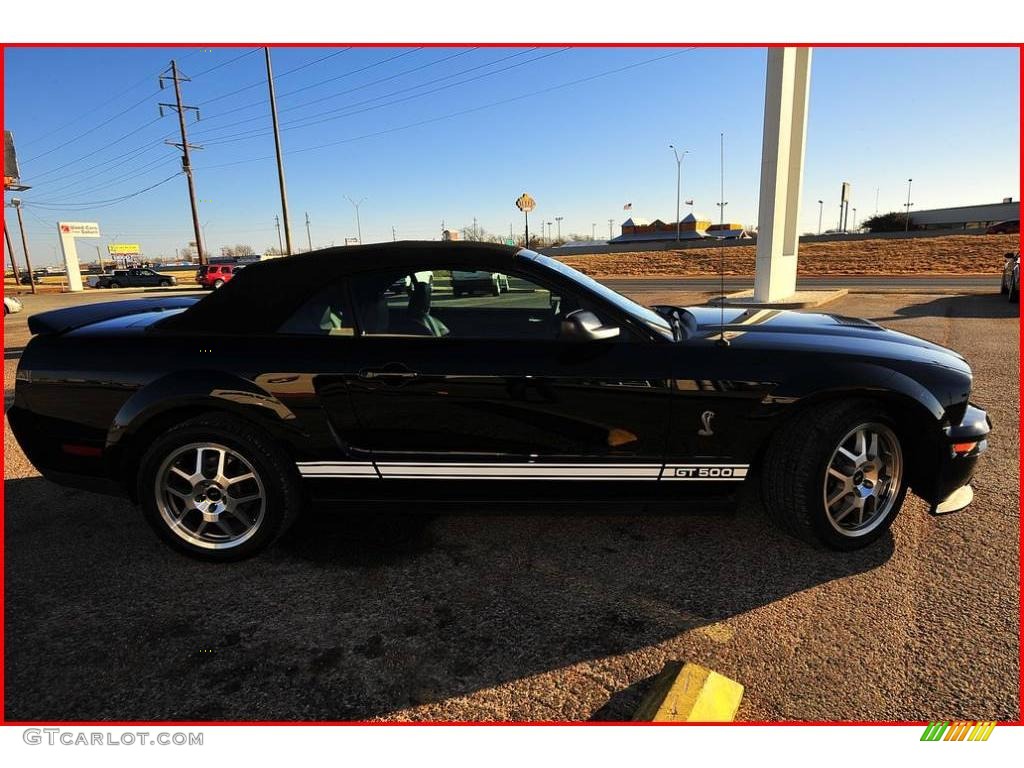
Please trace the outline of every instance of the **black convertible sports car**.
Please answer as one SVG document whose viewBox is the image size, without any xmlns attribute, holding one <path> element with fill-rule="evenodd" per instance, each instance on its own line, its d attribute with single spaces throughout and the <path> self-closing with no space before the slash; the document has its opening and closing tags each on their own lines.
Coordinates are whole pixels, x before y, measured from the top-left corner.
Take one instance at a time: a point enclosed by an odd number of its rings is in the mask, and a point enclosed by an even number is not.
<svg viewBox="0 0 1024 768">
<path fill-rule="evenodd" d="M 69 485 L 128 494 L 165 542 L 191 555 L 219 561 L 252 555 L 281 535 L 310 500 L 386 499 L 520 500 L 609 500 L 657 496 L 704 503 L 756 482 L 767 512 L 791 534 L 838 549 L 856 549 L 878 538 L 892 522 L 910 488 L 940 512 L 965 506 L 971 500 L 970 478 L 991 426 L 985 413 L 969 402 L 972 374 L 962 356 L 934 344 L 852 317 L 737 308 L 640 306 L 559 262 L 530 251 L 466 243 L 402 243 L 333 249 L 252 265 L 213 295 L 120 301 L 51 311 L 28 318 L 33 337 L 21 357 L 9 422 L 31 462 L 49 479 Z M 453 295 L 452 271 L 500 273 L 509 287 L 497 295 Z M 408 275 L 409 292 L 388 290 Z"/>
</svg>

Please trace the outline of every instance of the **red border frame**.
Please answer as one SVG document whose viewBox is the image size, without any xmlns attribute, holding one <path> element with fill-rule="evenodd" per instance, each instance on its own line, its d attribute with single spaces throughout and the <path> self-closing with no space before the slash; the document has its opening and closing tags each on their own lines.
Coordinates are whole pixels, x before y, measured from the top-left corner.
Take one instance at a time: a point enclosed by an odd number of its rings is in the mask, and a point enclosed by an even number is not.
<svg viewBox="0 0 1024 768">
<path fill-rule="evenodd" d="M 216 43 L 187 42 L 105 43 L 0 43 L 0 83 L 4 82 L 5 54 L 7 48 L 131 48 L 198 47 L 234 48 L 270 45 L 276 48 L 316 48 L 342 46 L 363 48 L 406 47 L 555 47 L 570 46 L 580 48 L 665 48 L 694 46 L 704 48 L 760 48 L 810 45 L 819 48 L 1017 48 L 1019 54 L 1020 88 L 1018 131 L 1021 127 L 1021 103 L 1024 99 L 1024 45 L 1016 43 L 821 43 L 702 43 L 666 42 L 652 43 L 578 42 L 385 42 L 336 42 L 298 43 L 238 42 Z M 166 720 L 124 721 L 14 721 L 6 719 L 5 665 L 0 663 L 0 726 L 203 726 L 416 726 L 577 726 L 653 726 L 706 725 L 732 727 L 757 726 L 926 726 L 928 721 L 743 721 L 729 723 L 703 723 L 699 724 L 568 721 L 435 721 L 409 722 L 353 721 L 191 721 Z M 999 725 L 1024 726 L 1024 688 L 1021 670 L 1024 665 L 1024 648 L 1020 641 L 1020 627 L 1024 622 L 1024 604 L 1019 601 L 1018 648 L 1018 721 L 1000 721 Z M 0 591 L 0 658 L 4 658 L 5 638 L 4 591 Z M 0 516 L 0 584 L 4 581 L 5 549 L 4 516 Z M 1024 579 L 1024 558 L 1018 556 L 1018 586 Z M 1019 482 L 1024 481 L 1024 459 L 1019 452 Z M 1019 543 L 1024 549 L 1024 530 L 1018 525 Z M 1024 398 L 1024 385 L 1019 381 L 1018 399 Z M 0 124 L 4 116 L 4 101 L 0 98 Z M 1018 424 L 1018 431 L 1024 431 L 1024 414 Z M 4 490 L 0 485 L 0 507 L 4 499 Z M 0 445 L 0 461 L 4 460 L 5 449 Z M 1024 176 L 1024 152 L 1020 171 Z M 1024 234 L 1019 243 L 1024 244 Z"/>
</svg>

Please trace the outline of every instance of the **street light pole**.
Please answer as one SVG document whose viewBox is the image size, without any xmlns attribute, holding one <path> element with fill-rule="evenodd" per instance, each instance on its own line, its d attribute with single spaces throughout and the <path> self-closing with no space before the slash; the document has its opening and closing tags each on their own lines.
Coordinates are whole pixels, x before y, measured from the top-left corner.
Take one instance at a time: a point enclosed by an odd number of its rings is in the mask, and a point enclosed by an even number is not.
<svg viewBox="0 0 1024 768">
<path fill-rule="evenodd" d="M 310 225 L 310 221 L 309 217 L 308 212 L 305 212 L 305 224 L 307 231 L 307 240 L 310 253 L 313 250 L 311 242 Z"/>
<path fill-rule="evenodd" d="M 5 224 L 4 231 L 5 239 L 10 258 L 13 275 L 16 285 L 20 284 L 20 276 L 14 250 L 8 229 Z"/>
<path fill-rule="evenodd" d="M 277 231 L 279 242 L 279 255 L 284 255 L 284 251 L 283 246 L 280 219 L 279 215 L 275 215 L 275 224 Z M 204 236 L 205 238 L 205 231 Z"/>
<path fill-rule="evenodd" d="M 681 187 L 681 166 L 685 155 L 689 153 L 689 150 L 683 150 L 681 154 L 671 143 L 668 147 L 673 150 L 677 165 L 677 190 L 676 213 L 676 240 L 680 242 L 681 236 L 680 209 Z"/>
<path fill-rule="evenodd" d="M 362 203 L 365 202 L 366 198 L 361 198 L 358 202 L 351 199 L 353 198 L 346 195 L 346 199 L 354 206 L 357 220 L 357 236 L 359 244 L 362 245 L 360 216 L 359 209 Z"/>
<path fill-rule="evenodd" d="M 560 224 L 564 217 L 560 216 L 555 216 L 555 220 L 557 223 L 557 240 L 561 242 Z"/>
<path fill-rule="evenodd" d="M 852 229 L 855 231 L 857 228 L 856 224 L 857 218 L 857 210 L 854 206 L 853 211 L 853 225 Z"/>
<path fill-rule="evenodd" d="M 820 237 L 822 227 L 823 205 L 823 200 L 819 200 L 819 215 L 818 230 L 818 234 Z"/>
<path fill-rule="evenodd" d="M 609 241 L 614 238 L 613 237 L 613 223 L 614 219 L 609 217 L 608 221 L 609 229 Z"/>
<path fill-rule="evenodd" d="M 596 239 L 596 223 L 592 223 L 592 237 L 591 239 L 592 241 Z"/>
<path fill-rule="evenodd" d="M 910 209 L 912 205 L 911 198 L 912 178 L 908 178 L 908 193 L 906 207 L 905 232 L 909 231 L 909 225 Z"/>
</svg>

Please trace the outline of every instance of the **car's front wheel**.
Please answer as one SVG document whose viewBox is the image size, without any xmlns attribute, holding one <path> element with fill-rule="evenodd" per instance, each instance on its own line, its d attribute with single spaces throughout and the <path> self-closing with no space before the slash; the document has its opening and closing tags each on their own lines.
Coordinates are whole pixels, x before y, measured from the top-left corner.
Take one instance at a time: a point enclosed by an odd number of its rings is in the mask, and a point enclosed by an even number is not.
<svg viewBox="0 0 1024 768">
<path fill-rule="evenodd" d="M 208 561 L 232 561 L 252 556 L 268 546 L 289 528 L 301 510 L 301 491 L 295 466 L 267 434 L 246 422 L 228 415 L 210 414 L 187 421 L 154 441 L 142 460 L 137 480 L 137 492 L 144 516 L 162 540 L 180 552 Z"/>
<path fill-rule="evenodd" d="M 224 281 L 220 279 L 218 279 L 214 282 L 213 286 L 216 290 L 220 288 L 224 285 Z"/>
<path fill-rule="evenodd" d="M 866 399 L 841 403 L 830 403 L 808 409 L 785 425 L 774 438 L 766 454 L 762 474 L 762 497 L 768 514 L 786 531 L 802 539 L 840 550 L 854 550 L 869 545 L 888 530 L 902 506 L 907 491 L 903 446 L 894 425 L 882 408 Z"/>
</svg>

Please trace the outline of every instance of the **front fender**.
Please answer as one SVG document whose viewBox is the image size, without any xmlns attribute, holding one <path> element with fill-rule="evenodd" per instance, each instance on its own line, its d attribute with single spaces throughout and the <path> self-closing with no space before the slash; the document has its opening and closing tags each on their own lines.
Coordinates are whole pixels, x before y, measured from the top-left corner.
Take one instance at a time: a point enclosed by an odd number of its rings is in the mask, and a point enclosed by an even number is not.
<svg viewBox="0 0 1024 768">
<path fill-rule="evenodd" d="M 885 396 L 895 395 L 909 400 L 931 415 L 937 429 L 945 416 L 946 408 L 936 395 L 920 382 L 901 372 L 871 363 L 852 362 L 825 366 L 811 377 L 805 376 L 796 377 L 781 382 L 771 394 L 774 401 L 810 403 L 818 399 L 830 399 L 843 394 L 870 394 L 875 393 Z"/>
<path fill-rule="evenodd" d="M 106 448 L 109 455 L 117 455 L 146 424 L 170 411 L 209 408 L 232 413 L 267 425 L 274 431 L 298 431 L 298 423 L 293 412 L 279 400 L 250 380 L 223 371 L 207 370 L 192 370 L 175 372 L 154 380 L 138 390 L 124 403 L 115 416 L 107 434 Z"/>
</svg>

